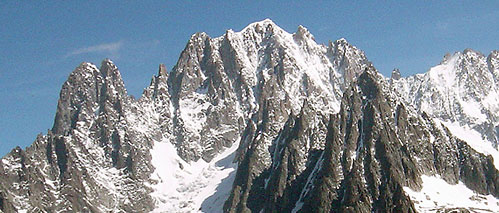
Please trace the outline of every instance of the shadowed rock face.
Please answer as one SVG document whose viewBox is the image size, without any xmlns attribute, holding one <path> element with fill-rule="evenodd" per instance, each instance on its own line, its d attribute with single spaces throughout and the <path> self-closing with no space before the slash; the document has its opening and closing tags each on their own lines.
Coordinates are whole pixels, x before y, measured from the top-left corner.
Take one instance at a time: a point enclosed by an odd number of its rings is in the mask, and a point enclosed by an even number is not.
<svg viewBox="0 0 499 213">
<path fill-rule="evenodd" d="M 53 127 L 46 135 L 39 135 L 31 146 L 24 150 L 17 147 L 0 160 L 0 210 L 7 212 L 25 211 L 122 212 L 149 212 L 172 197 L 157 197 L 155 185 L 166 180 L 154 176 L 156 169 L 172 162 L 153 163 L 151 151 L 158 143 L 170 143 L 177 153 L 176 165 L 182 170 L 184 165 L 198 161 L 211 161 L 227 148 L 239 142 L 239 146 L 233 155 L 238 165 L 234 173 L 232 188 L 224 190 L 226 197 L 214 198 L 224 200 L 223 212 L 416 212 L 414 203 L 404 190 L 404 186 L 418 191 L 422 186 L 421 175 L 437 175 L 449 183 L 461 182 L 477 193 L 499 197 L 498 173 L 492 157 L 477 152 L 465 142 L 455 138 L 447 128 L 433 120 L 434 115 L 414 108 L 398 88 L 406 80 L 397 73 L 389 82 L 379 74 L 361 51 L 343 39 L 324 45 L 317 44 L 308 30 L 301 26 L 292 34 L 286 32 L 269 20 L 251 24 L 240 32 L 229 30 L 221 37 L 212 38 L 204 33 L 197 33 L 190 38 L 175 67 L 169 72 L 163 64 L 139 100 L 128 97 L 120 72 L 111 60 L 105 59 L 99 68 L 89 63 L 83 63 L 72 72 L 62 87 Z M 487 58 L 488 70 L 497 71 L 497 51 Z M 462 65 L 468 70 L 483 66 L 478 55 L 474 63 Z M 196 196 L 186 198 L 185 205 L 191 205 Z M 203 172 L 203 179 L 211 178 Z"/>
<path fill-rule="evenodd" d="M 252 166 L 258 161 L 258 156 L 248 155 L 241 161 L 232 193 L 225 205 L 225 210 L 232 212 L 288 212 L 295 210 L 306 212 L 417 212 L 409 196 L 404 192 L 403 187 L 409 187 L 417 190 L 421 188 L 421 175 L 439 175 L 447 181 L 454 183 L 461 180 L 470 188 L 480 193 L 498 196 L 497 185 L 497 171 L 489 157 L 476 152 L 464 142 L 452 136 L 445 128 L 437 126 L 431 119 L 407 109 L 401 101 L 388 91 L 389 85 L 373 70 L 367 70 L 344 93 L 340 112 L 328 118 L 315 113 L 301 113 L 296 117 L 290 117 L 276 139 L 274 150 L 269 150 L 274 155 L 272 164 L 257 175 L 247 175 L 260 168 Z M 325 135 L 325 149 L 306 148 L 315 140 L 309 140 L 319 134 Z M 328 123 L 327 127 L 310 125 L 310 121 L 318 118 L 324 123 Z"/>
</svg>

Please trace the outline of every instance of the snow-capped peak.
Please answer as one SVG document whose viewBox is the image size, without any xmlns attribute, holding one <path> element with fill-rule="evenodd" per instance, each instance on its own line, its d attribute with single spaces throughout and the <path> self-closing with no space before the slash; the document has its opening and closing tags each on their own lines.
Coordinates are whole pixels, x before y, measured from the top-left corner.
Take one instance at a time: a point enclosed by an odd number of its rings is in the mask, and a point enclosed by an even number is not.
<svg viewBox="0 0 499 213">
<path fill-rule="evenodd" d="M 466 48 L 463 52 L 463 54 L 467 56 L 468 57 L 484 57 L 484 56 L 481 52 L 474 50 L 470 48 Z"/>
<path fill-rule="evenodd" d="M 284 31 L 270 19 L 269 20 L 268 18 L 261 21 L 258 21 L 250 24 L 241 30 L 241 32 L 244 32 L 249 30 L 253 30 L 257 32 L 264 31 L 265 31 L 270 28 L 275 29 L 277 29 L 281 31 Z"/>
<path fill-rule="evenodd" d="M 336 40 L 335 43 L 341 44 L 340 43 L 344 44 L 348 44 L 348 40 L 347 42 L 346 38 L 342 38 L 344 37 L 341 38 Z"/>
<path fill-rule="evenodd" d="M 310 39 L 315 41 L 315 39 L 313 35 L 308 31 L 308 29 L 301 25 L 299 25 L 296 33 L 294 34 L 299 38 L 303 39 L 307 38 L 305 39 Z"/>
<path fill-rule="evenodd" d="M 109 58 L 105 58 L 103 61 L 103 63 L 110 64 L 114 65 L 114 62 Z"/>
<path fill-rule="evenodd" d="M 69 75 L 81 75 L 85 76 L 90 77 L 94 75 L 94 72 L 100 72 L 98 68 L 93 64 L 89 62 L 83 62 Z"/>
<path fill-rule="evenodd" d="M 499 119 L 499 91 L 497 75 L 497 68 L 494 67 L 492 52 L 487 59 L 481 52 L 470 49 L 465 49 L 464 51 L 451 54 L 446 54 L 440 64 L 432 68 L 426 73 L 399 79 L 394 85 L 397 89 L 408 102 L 412 104 L 415 108 L 443 121 L 452 130 L 466 130 L 479 132 L 481 136 L 480 140 L 489 141 L 490 145 L 497 148 L 499 137 L 496 129 Z M 453 133 L 456 135 L 463 135 L 462 131 Z M 470 132 L 466 135 L 473 135 Z"/>
</svg>

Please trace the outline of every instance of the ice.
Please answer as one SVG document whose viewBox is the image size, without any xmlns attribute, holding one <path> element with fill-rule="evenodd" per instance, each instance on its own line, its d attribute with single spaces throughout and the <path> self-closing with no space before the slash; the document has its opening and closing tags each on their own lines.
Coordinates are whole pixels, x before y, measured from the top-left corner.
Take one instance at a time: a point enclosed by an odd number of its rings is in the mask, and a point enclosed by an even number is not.
<svg viewBox="0 0 499 213">
<path fill-rule="evenodd" d="M 499 95 L 498 93 L 499 91 L 490 91 L 490 92 L 482 101 L 485 107 L 486 107 L 492 110 L 490 111 L 497 113 L 495 114 L 499 114 Z"/>
<path fill-rule="evenodd" d="M 422 176 L 423 188 L 419 191 L 414 191 L 408 187 L 404 187 L 405 192 L 407 193 L 414 202 L 416 209 L 422 212 L 441 212 L 443 208 L 466 208 L 478 212 L 499 212 L 499 200 L 491 195 L 481 195 L 476 193 L 469 189 L 461 182 L 455 185 L 450 184 L 446 182 L 438 177 L 430 176 Z"/>
<path fill-rule="evenodd" d="M 447 92 L 448 91 L 444 91 L 448 88 L 452 88 L 454 84 L 456 84 L 455 68 L 455 64 L 459 57 L 459 55 L 455 54 L 447 61 L 446 61 L 442 64 L 434 67 L 430 69 L 428 73 L 430 78 L 435 82 L 439 82 L 441 84 L 433 85 L 434 86 L 435 86 L 443 92 Z"/>
<path fill-rule="evenodd" d="M 211 103 L 205 99 L 207 99 L 206 94 L 194 93 L 190 95 L 190 96 L 180 100 L 180 115 L 184 123 L 184 127 L 190 132 L 198 134 L 202 129 L 206 120 L 206 110 L 210 107 Z"/>
<path fill-rule="evenodd" d="M 196 162 L 187 163 L 179 157 L 174 146 L 168 141 L 155 142 L 151 152 L 153 165 L 156 169 L 152 175 L 152 179 L 158 182 L 151 185 L 155 191 L 151 195 L 156 201 L 156 209 L 152 212 L 222 212 L 223 204 L 229 195 L 235 175 L 235 171 L 237 164 L 233 163 L 234 155 L 239 143 L 236 143 L 216 157 L 210 162 L 206 162 L 201 159 Z"/>
<path fill-rule="evenodd" d="M 487 116 L 482 113 L 480 104 L 475 101 L 469 100 L 468 101 L 460 100 L 460 102 L 463 112 L 464 113 L 470 117 L 475 118 L 477 123 L 481 123 L 487 121 Z"/>
</svg>

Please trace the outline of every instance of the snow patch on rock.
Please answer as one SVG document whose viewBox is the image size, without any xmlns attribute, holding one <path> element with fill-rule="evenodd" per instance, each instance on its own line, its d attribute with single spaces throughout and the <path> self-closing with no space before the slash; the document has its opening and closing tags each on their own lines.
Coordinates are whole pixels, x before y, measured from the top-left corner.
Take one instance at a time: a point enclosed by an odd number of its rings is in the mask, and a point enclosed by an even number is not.
<svg viewBox="0 0 499 213">
<path fill-rule="evenodd" d="M 483 139 L 482 135 L 468 126 L 462 126 L 456 122 L 446 122 L 436 120 L 446 126 L 453 135 L 460 139 L 464 141 L 475 150 L 485 155 L 492 155 L 496 169 L 499 169 L 499 151 L 494 148 L 491 143 Z"/>
</svg>

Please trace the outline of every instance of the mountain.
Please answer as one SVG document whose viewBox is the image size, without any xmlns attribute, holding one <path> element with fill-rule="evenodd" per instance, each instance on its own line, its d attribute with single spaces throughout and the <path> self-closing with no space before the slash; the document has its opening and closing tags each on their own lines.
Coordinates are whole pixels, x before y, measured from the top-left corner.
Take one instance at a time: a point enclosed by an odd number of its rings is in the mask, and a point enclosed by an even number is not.
<svg viewBox="0 0 499 213">
<path fill-rule="evenodd" d="M 497 70 L 497 52 L 493 52 L 483 64 L 483 58 L 463 59 L 462 69 L 447 69 L 459 62 L 443 62 L 428 73 L 405 78 L 396 75 L 389 80 L 379 74 L 363 52 L 343 39 L 323 45 L 316 43 L 311 33 L 301 25 L 292 35 L 268 19 L 248 25 L 240 33 L 229 30 L 222 36 L 213 39 L 203 32 L 191 36 L 176 65 L 170 71 L 162 64 L 139 100 L 128 95 L 117 67 L 107 58 L 99 68 L 89 63 L 83 63 L 72 72 L 62 87 L 53 127 L 46 135 L 39 135 L 31 146 L 24 149 L 16 148 L 0 160 L 0 209 L 4 212 L 53 212 L 57 211 L 92 212 L 339 212 L 347 211 L 362 212 L 382 211 L 401 212 L 460 210 L 477 211 L 497 211 L 499 207 L 499 177 L 493 148 L 484 151 L 483 147 L 497 147 L 497 112 L 497 97 L 490 88 L 496 88 Z M 433 107 L 430 111 L 423 106 L 448 106 L 449 100 L 461 103 L 461 108 L 472 100 L 480 107 L 482 115 L 471 114 L 465 109 Z M 459 136 L 452 122 L 483 137 L 479 139 Z M 437 93 L 435 88 L 447 82 L 462 93 Z M 434 69 L 438 76 L 461 73 L 462 81 L 452 83 L 456 78 L 431 78 Z M 452 200 L 447 197 L 456 190 L 463 195 Z M 412 98 L 412 93 L 425 97 L 435 95 L 438 99 Z M 475 94 L 463 100 L 461 94 Z"/>
<path fill-rule="evenodd" d="M 403 98 L 407 102 L 420 112 L 428 114 L 447 127 L 453 134 L 469 143 L 475 149 L 485 154 L 492 154 L 495 159 L 499 159 L 499 152 L 497 152 L 499 140 L 499 51 L 494 51 L 487 57 L 480 53 L 470 49 L 466 49 L 462 52 L 457 52 L 452 55 L 447 54 L 439 65 L 432 68 L 426 73 L 403 78 L 397 77 L 391 79 L 392 86 Z"/>
</svg>

